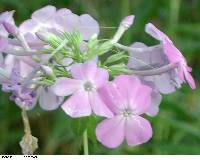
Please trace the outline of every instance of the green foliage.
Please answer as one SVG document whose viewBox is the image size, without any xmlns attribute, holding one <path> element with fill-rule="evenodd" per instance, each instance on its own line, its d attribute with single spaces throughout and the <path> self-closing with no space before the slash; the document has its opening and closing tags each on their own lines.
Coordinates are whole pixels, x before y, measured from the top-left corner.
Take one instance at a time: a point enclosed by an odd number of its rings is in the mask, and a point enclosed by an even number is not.
<svg viewBox="0 0 200 160">
<path fill-rule="evenodd" d="M 130 71 L 127 66 L 123 63 L 118 64 L 112 65 L 108 67 L 109 74 L 112 76 L 114 76 L 122 74 L 129 74 L 130 72 Z"/>
<path fill-rule="evenodd" d="M 97 142 L 96 140 L 95 129 L 97 124 L 98 118 L 99 117 L 97 117 L 93 115 L 93 116 L 88 117 L 84 117 L 80 118 L 71 119 L 71 125 L 70 125 L 73 132 L 76 136 L 81 137 L 83 136 L 83 133 L 86 129 L 88 134 L 88 139 L 94 144 L 98 143 Z"/>
<path fill-rule="evenodd" d="M 121 61 L 122 61 L 126 58 L 128 57 L 123 51 L 121 52 L 116 53 L 118 54 L 114 54 L 108 57 L 103 64 L 105 65 L 115 63 Z"/>
</svg>

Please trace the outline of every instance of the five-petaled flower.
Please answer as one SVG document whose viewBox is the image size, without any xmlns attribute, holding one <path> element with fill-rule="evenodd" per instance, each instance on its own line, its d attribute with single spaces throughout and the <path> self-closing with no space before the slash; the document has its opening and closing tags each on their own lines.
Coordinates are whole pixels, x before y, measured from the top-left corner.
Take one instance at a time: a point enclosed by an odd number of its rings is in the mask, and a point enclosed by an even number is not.
<svg viewBox="0 0 200 160">
<path fill-rule="evenodd" d="M 116 77 L 111 85 L 107 85 L 103 87 L 100 91 L 103 98 L 106 103 L 112 111 L 114 115 L 114 117 L 104 120 L 97 126 L 96 131 L 96 135 L 98 140 L 104 145 L 110 148 L 114 148 L 119 146 L 125 138 L 129 146 L 135 146 L 147 142 L 152 136 L 152 129 L 150 123 L 140 115 L 148 111 L 151 103 L 151 95 L 152 89 L 149 87 L 142 84 L 138 78 L 133 76 L 122 75 L 117 77 Z"/>
<path fill-rule="evenodd" d="M 99 94 L 99 88 L 100 88 L 108 82 L 108 78 L 109 78 L 108 72 L 104 69 L 100 68 L 98 68 L 96 62 L 94 61 L 89 61 L 82 64 L 75 64 L 71 66 L 71 74 L 73 78 L 74 79 L 63 77 L 58 79 L 53 87 L 53 89 L 56 95 L 61 96 L 67 96 L 72 95 L 65 103 L 61 106 L 64 111 L 69 115 L 72 117 L 78 117 L 87 116 L 91 115 L 92 111 L 97 115 L 102 116 L 108 117 L 112 117 L 112 113 L 102 100 Z"/>
</svg>

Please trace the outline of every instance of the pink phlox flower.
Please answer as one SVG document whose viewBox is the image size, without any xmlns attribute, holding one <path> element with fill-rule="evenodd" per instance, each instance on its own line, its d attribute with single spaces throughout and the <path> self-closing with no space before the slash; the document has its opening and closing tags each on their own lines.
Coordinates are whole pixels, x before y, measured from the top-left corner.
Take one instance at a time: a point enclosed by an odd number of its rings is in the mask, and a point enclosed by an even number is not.
<svg viewBox="0 0 200 160">
<path fill-rule="evenodd" d="M 171 63 L 176 64 L 174 63 L 178 63 L 178 76 L 181 81 L 187 81 L 191 88 L 194 89 L 196 88 L 195 82 L 191 74 L 192 69 L 187 64 L 186 60 L 182 54 L 175 46 L 171 40 L 170 41 L 169 37 L 155 27 L 153 24 L 150 23 L 146 25 L 145 30 L 146 32 L 156 39 L 162 42 L 164 49 L 164 51 L 168 58 L 170 62 Z"/>
<path fill-rule="evenodd" d="M 92 111 L 97 115 L 102 116 L 108 117 L 112 117 L 112 113 L 105 104 L 102 100 L 99 94 L 98 89 L 107 83 L 108 83 L 108 79 L 109 77 L 108 73 L 105 69 L 99 68 L 98 69 L 97 65 L 95 61 L 89 61 L 82 64 L 74 64 L 72 65 L 70 70 L 71 72 L 72 78 L 67 78 L 63 77 L 58 79 L 53 87 L 53 89 L 56 95 L 61 96 L 70 96 L 63 104 L 61 107 L 66 113 L 72 117 L 78 117 L 87 116 L 91 115 Z"/>
<path fill-rule="evenodd" d="M 140 80 L 137 77 L 133 76 L 124 75 L 120 75 L 114 79 L 112 85 L 106 85 L 100 89 L 101 95 L 106 103 L 112 111 L 114 115 L 114 117 L 106 119 L 99 123 L 96 129 L 96 135 L 98 140 L 104 145 L 109 148 L 113 148 L 117 147 L 126 139 L 127 143 L 131 146 L 135 146 L 147 142 L 152 136 L 152 129 L 150 123 L 145 119 L 141 115 L 148 111 L 151 103 L 151 95 L 152 89 L 147 86 L 142 84 Z"/>
</svg>

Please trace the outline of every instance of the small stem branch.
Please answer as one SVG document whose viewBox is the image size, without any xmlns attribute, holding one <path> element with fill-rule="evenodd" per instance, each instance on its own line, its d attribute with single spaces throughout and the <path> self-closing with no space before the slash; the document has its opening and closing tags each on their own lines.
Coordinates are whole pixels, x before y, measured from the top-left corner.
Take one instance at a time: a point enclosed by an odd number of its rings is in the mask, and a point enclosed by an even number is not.
<svg viewBox="0 0 200 160">
<path fill-rule="evenodd" d="M 23 108 L 22 113 L 22 118 L 24 126 L 24 130 L 25 134 L 31 134 L 31 130 L 29 121 L 27 113 Z"/>
<path fill-rule="evenodd" d="M 42 53 L 42 51 L 40 50 L 32 50 L 28 51 L 23 49 L 21 49 L 16 46 L 8 46 L 5 50 L 4 48 L 4 53 L 13 55 L 18 56 L 28 56 L 41 55 Z"/>
<path fill-rule="evenodd" d="M 24 125 L 24 130 L 25 134 L 22 139 L 20 143 L 20 145 L 22 149 L 22 153 L 25 154 L 33 154 L 38 147 L 38 139 L 35 137 L 31 135 L 31 130 L 29 121 L 28 116 L 26 110 L 23 109 L 22 112 L 22 117 Z M 17 36 L 17 38 L 21 44 L 23 46 L 24 50 L 29 51 L 31 51 L 30 46 L 29 48 L 28 44 L 25 39 L 24 36 L 19 33 Z"/>
<path fill-rule="evenodd" d="M 123 50 L 130 52 L 137 52 L 135 51 L 140 52 L 148 52 L 149 50 L 149 52 L 159 48 L 162 48 L 162 45 L 161 44 L 149 47 L 143 48 L 135 48 L 122 45 L 122 44 L 117 43 L 115 44 L 114 45 L 114 46 Z"/>
<path fill-rule="evenodd" d="M 88 155 L 89 154 L 88 143 L 87 129 L 86 129 L 83 134 L 83 143 L 84 151 L 84 155 Z"/>
<path fill-rule="evenodd" d="M 146 70 L 132 70 L 130 74 L 135 74 L 143 76 L 148 76 L 159 75 L 163 73 L 165 73 L 170 70 L 177 68 L 177 64 L 168 64 L 168 65 L 158 68 Z"/>
</svg>

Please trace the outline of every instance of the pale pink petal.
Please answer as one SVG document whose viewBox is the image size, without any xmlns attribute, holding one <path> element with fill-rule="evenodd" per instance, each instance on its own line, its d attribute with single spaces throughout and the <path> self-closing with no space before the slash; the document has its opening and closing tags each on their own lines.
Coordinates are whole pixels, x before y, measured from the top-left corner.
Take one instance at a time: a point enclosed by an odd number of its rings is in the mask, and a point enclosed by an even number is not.
<svg viewBox="0 0 200 160">
<path fill-rule="evenodd" d="M 128 106 L 132 108 L 134 113 L 139 115 L 142 114 L 148 110 L 150 106 L 151 102 L 151 95 L 152 89 L 149 87 L 145 85 L 142 85 L 139 79 L 136 77 L 134 76 L 122 75 L 115 78 L 113 83 L 116 85 L 116 88 L 122 96 L 124 98 L 121 98 L 121 105 L 122 107 L 126 107 Z M 122 103 L 126 100 L 125 104 Z M 119 107 L 120 105 L 118 104 L 117 106 Z M 116 97 L 115 95 L 114 97 Z"/>
<path fill-rule="evenodd" d="M 15 63 L 15 56 L 13 55 L 7 55 L 4 60 L 4 67 L 5 71 L 9 74 L 7 75 L 11 75 L 11 73 Z"/>
<path fill-rule="evenodd" d="M 159 92 L 155 91 L 153 91 L 151 95 L 151 104 L 147 112 L 145 113 L 148 115 L 153 117 L 157 115 L 159 111 L 159 106 L 161 102 L 162 98 L 161 94 Z"/>
<path fill-rule="evenodd" d="M 181 64 L 179 62 L 178 67 L 178 76 L 180 80 L 185 82 L 184 75 L 184 70 Z"/>
<path fill-rule="evenodd" d="M 148 23 L 147 25 L 146 23 L 145 29 L 146 33 L 150 34 L 151 36 L 160 41 L 164 41 L 162 42 L 166 41 L 169 41 L 171 43 L 173 42 L 167 37 L 169 36 L 167 36 L 153 25 L 152 23 Z"/>
<path fill-rule="evenodd" d="M 96 130 L 96 134 L 98 141 L 99 141 L 104 145 L 109 148 L 115 148 L 119 146 L 123 141 L 125 136 L 124 130 L 125 120 L 120 116 L 119 116 L 112 117 L 114 118 L 104 120 L 98 124 Z"/>
<path fill-rule="evenodd" d="M 130 106 L 133 110 L 134 114 L 139 115 L 144 113 L 148 111 L 151 106 L 150 107 L 151 103 L 151 97 L 152 89 L 149 87 L 145 85 L 140 85 L 138 88 L 138 90 L 134 92 L 131 90 L 130 89 L 129 104 Z"/>
<path fill-rule="evenodd" d="M 69 96 L 69 95 L 74 93 L 75 92 L 79 89 L 81 88 L 81 82 L 79 80 L 73 79 L 62 77 L 63 78 L 59 78 L 55 83 L 52 88 L 53 92 L 58 96 Z"/>
<path fill-rule="evenodd" d="M 75 93 L 61 106 L 64 111 L 69 115 L 72 117 L 82 117 L 91 115 L 92 111 L 91 106 L 89 102 L 88 94 L 85 92 L 80 90 Z"/>
<path fill-rule="evenodd" d="M 31 17 L 33 19 L 36 21 L 40 22 L 41 23 L 45 23 L 52 20 L 53 19 L 55 14 L 56 14 L 56 8 L 53 6 L 47 5 L 49 6 L 46 6 L 34 12 Z"/>
<path fill-rule="evenodd" d="M 174 43 L 171 43 L 167 41 L 166 41 L 164 45 L 164 51 L 168 58 L 171 63 L 175 63 L 185 61 L 185 60 L 181 53 L 173 44 Z"/>
<path fill-rule="evenodd" d="M 103 85 L 108 82 L 109 78 L 109 75 L 107 70 L 102 68 L 98 68 L 96 72 L 96 76 L 94 77 L 94 81 L 96 82 L 94 82 L 97 87 L 99 87 Z"/>
<path fill-rule="evenodd" d="M 14 11 L 10 11 L 2 12 L 0 15 L 0 23 L 5 22 L 12 23 L 10 24 L 15 24 L 13 17 L 13 15 L 15 11 L 13 10 Z"/>
<path fill-rule="evenodd" d="M 164 74 L 154 76 L 154 81 L 157 88 L 160 92 L 164 94 L 168 94 L 174 92 L 175 92 L 176 89 L 174 84 L 173 83 L 174 80 L 171 78 L 175 78 L 169 73 L 162 73 Z"/>
<path fill-rule="evenodd" d="M 87 62 L 83 63 L 85 64 L 75 64 L 71 66 L 71 71 L 72 77 L 76 79 L 80 79 L 83 80 L 81 79 L 93 80 L 95 78 L 97 69 L 97 64 L 93 61 L 89 61 Z"/>
<path fill-rule="evenodd" d="M 121 94 L 119 94 L 118 90 L 117 93 L 113 94 L 113 92 L 116 92 L 116 90 L 113 90 L 113 86 L 109 84 L 106 84 L 104 85 L 98 89 L 98 92 L 101 98 L 106 105 L 113 113 L 117 114 L 119 111 L 118 107 L 117 106 L 119 103 L 121 106 L 122 100 L 121 100 L 122 98 Z M 117 97 L 116 95 L 117 94 Z"/>
<path fill-rule="evenodd" d="M 186 66 L 186 69 L 188 72 L 192 72 L 192 68 L 188 66 Z"/>
<path fill-rule="evenodd" d="M 89 15 L 88 14 L 84 14 L 80 16 L 79 19 L 79 23 L 80 23 L 78 27 L 80 32 L 83 36 L 83 37 L 85 40 L 89 40 L 92 35 L 97 34 L 98 36 L 99 32 L 99 26 L 97 21 Z"/>
<path fill-rule="evenodd" d="M 90 104 L 94 113 L 97 115 L 110 118 L 111 116 L 112 118 L 113 114 L 105 104 L 101 98 L 98 92 L 94 91 L 94 92 L 89 93 L 89 98 Z"/>
<path fill-rule="evenodd" d="M 196 85 L 194 80 L 192 76 L 189 72 L 185 71 L 184 74 L 187 81 L 191 88 L 194 89 L 196 88 Z"/>
<path fill-rule="evenodd" d="M 3 51 L 8 45 L 8 41 L 3 39 L 0 39 L 0 52 L 4 52 Z"/>
<path fill-rule="evenodd" d="M 56 15 L 55 19 L 55 23 L 56 27 L 57 28 L 63 31 L 68 32 L 76 31 L 78 26 L 79 26 L 79 16 L 78 16 L 75 14 L 71 13 L 71 14 L 66 12 L 61 14 Z"/>
<path fill-rule="evenodd" d="M 135 76 L 123 75 L 119 75 L 121 76 L 117 76 L 113 81 L 113 84 L 123 97 L 126 97 L 128 99 L 130 96 L 130 90 L 131 92 L 131 98 L 135 98 L 134 97 L 133 93 L 134 94 L 136 95 L 138 92 L 137 92 L 141 84 L 140 80 L 136 77 Z"/>
<path fill-rule="evenodd" d="M 133 146 L 139 145 L 140 144 L 145 143 L 151 139 L 152 135 L 152 131 L 151 124 L 145 119 L 139 116 L 134 116 L 131 118 L 127 119 L 126 123 L 125 134 L 128 145 Z"/>
<path fill-rule="evenodd" d="M 51 88 L 47 87 L 49 88 L 43 88 L 40 90 L 39 103 L 41 108 L 45 110 L 53 110 L 57 109 L 62 102 L 64 98 L 63 97 L 59 97 L 54 94 Z"/>
<path fill-rule="evenodd" d="M 22 78 L 24 78 L 28 76 L 33 70 L 33 67 L 29 65 L 28 64 L 23 62 L 24 61 L 20 61 L 20 74 Z M 32 61 L 32 59 L 29 60 Z M 26 57 L 29 58 L 31 57 Z"/>
<path fill-rule="evenodd" d="M 66 8 L 62 8 L 58 10 L 57 9 L 56 16 L 64 16 L 70 14 L 72 14 L 71 10 L 70 10 Z"/>
<path fill-rule="evenodd" d="M 27 19 L 29 20 L 25 20 L 19 27 L 20 33 L 22 33 L 24 35 L 28 33 L 34 34 L 36 31 L 37 33 L 37 31 L 40 27 L 38 23 L 37 21 L 36 23 L 36 21 L 32 19 Z"/>
<path fill-rule="evenodd" d="M 15 25 L 15 23 L 13 17 L 14 11 L 7 11 L 0 14 L 0 36 L 3 37 L 7 37 L 8 36 L 8 32 L 6 31 L 4 27 L 1 23 L 5 22 Z"/>
</svg>

